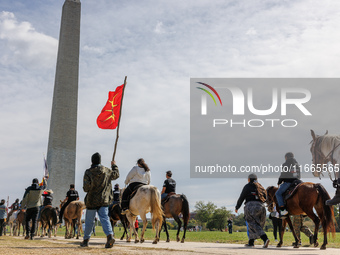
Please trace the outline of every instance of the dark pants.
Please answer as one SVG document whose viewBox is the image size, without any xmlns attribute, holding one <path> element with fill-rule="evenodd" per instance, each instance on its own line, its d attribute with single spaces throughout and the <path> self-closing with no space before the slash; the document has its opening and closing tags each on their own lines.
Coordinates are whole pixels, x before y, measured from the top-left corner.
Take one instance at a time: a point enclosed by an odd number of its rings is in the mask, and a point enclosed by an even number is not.
<svg viewBox="0 0 340 255">
<path fill-rule="evenodd" d="M 272 217 L 273 229 L 273 234 L 276 241 L 277 237 L 277 231 L 279 231 L 279 235 L 280 234 L 282 226 L 282 219 L 276 217 Z"/>
<path fill-rule="evenodd" d="M 0 236 L 4 235 L 3 234 L 4 226 L 4 219 L 0 219 Z"/>
<path fill-rule="evenodd" d="M 62 219 L 65 208 L 73 201 L 66 201 L 64 205 L 61 207 L 59 215 L 59 219 Z"/>
<path fill-rule="evenodd" d="M 228 225 L 229 234 L 232 234 L 232 225 Z"/>
<path fill-rule="evenodd" d="M 33 237 L 35 233 L 36 225 L 39 209 L 39 207 L 35 207 L 31 208 L 28 208 L 26 211 L 26 219 L 25 217 L 26 223 L 26 236 L 27 236 L 31 235 L 29 236 Z M 32 229 L 30 226 L 30 220 L 32 220 Z"/>
<path fill-rule="evenodd" d="M 146 185 L 144 184 L 139 182 L 136 182 L 129 184 L 127 188 L 124 191 L 122 195 L 122 202 L 121 204 L 122 210 L 125 210 L 129 208 L 130 196 L 137 186 L 142 185 Z"/>
</svg>

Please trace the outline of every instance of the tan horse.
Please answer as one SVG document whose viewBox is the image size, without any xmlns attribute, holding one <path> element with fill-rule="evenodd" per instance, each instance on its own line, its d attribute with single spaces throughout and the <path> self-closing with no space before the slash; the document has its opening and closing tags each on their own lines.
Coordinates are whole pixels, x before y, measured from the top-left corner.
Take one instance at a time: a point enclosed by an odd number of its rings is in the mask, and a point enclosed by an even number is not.
<svg viewBox="0 0 340 255">
<path fill-rule="evenodd" d="M 75 227 L 76 223 L 78 227 L 77 236 L 76 238 L 79 239 L 79 235 L 80 231 L 82 228 L 81 224 L 81 220 L 83 209 L 87 208 L 86 207 L 83 201 L 72 201 L 65 209 L 63 216 L 64 217 L 66 229 L 65 236 L 66 240 L 74 237 L 74 232 L 72 231 Z M 61 201 L 60 209 L 63 205 L 63 202 Z"/>
<path fill-rule="evenodd" d="M 135 196 L 130 200 L 129 207 L 129 211 L 126 216 L 130 224 L 130 232 L 127 241 L 130 242 L 132 233 L 132 229 L 135 236 L 135 243 L 139 242 L 138 237 L 138 233 L 136 232 L 135 225 L 136 216 L 140 215 L 143 222 L 143 228 L 141 233 L 140 242 L 143 243 L 144 241 L 144 234 L 147 224 L 146 214 L 151 212 L 152 218 L 151 220 L 153 229 L 156 229 L 156 237 L 152 244 L 156 244 L 159 240 L 159 231 L 162 225 L 163 217 L 164 216 L 161 204 L 160 192 L 155 186 L 151 185 L 142 185 L 137 191 Z"/>
<path fill-rule="evenodd" d="M 11 236 L 13 232 L 13 235 L 16 235 L 16 224 L 17 226 L 16 219 L 19 212 L 19 210 L 14 210 L 16 211 L 12 211 L 8 214 L 7 219 L 6 221 L 8 226 L 9 226 L 10 232 L 9 236 L 10 235 Z"/>
</svg>

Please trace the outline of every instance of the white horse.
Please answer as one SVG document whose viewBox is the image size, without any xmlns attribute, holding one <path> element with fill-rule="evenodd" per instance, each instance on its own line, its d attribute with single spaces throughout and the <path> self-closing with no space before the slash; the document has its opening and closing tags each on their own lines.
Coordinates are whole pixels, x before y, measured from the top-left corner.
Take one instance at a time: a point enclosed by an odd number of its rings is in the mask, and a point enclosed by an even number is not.
<svg viewBox="0 0 340 255">
<path fill-rule="evenodd" d="M 129 207 L 129 211 L 126 216 L 130 224 L 130 231 L 129 236 L 127 240 L 129 242 L 131 241 L 132 229 L 135 236 L 135 243 L 139 242 L 137 233 L 135 227 L 135 220 L 139 214 L 143 222 L 143 228 L 141 233 L 140 242 L 143 243 L 144 241 L 144 234 L 147 224 L 146 214 L 151 212 L 152 218 L 151 220 L 153 229 L 156 229 L 156 237 L 152 244 L 156 244 L 159 240 L 159 231 L 162 225 L 163 218 L 164 214 L 161 205 L 161 199 L 159 190 L 155 186 L 151 185 L 142 185 L 137 191 L 134 197 L 130 200 Z"/>
<path fill-rule="evenodd" d="M 315 134 L 313 130 L 311 130 L 311 134 L 313 139 L 311 147 L 311 151 L 313 159 L 314 169 L 313 175 L 320 178 L 320 174 L 325 171 L 329 171 L 330 176 L 330 169 L 328 169 L 327 164 L 330 163 L 333 165 L 333 171 L 336 179 L 338 179 L 340 174 L 339 171 L 336 171 L 336 168 L 340 169 L 338 168 L 340 163 L 340 136 L 334 135 L 329 135 L 327 130 L 324 135 L 320 136 Z"/>
<path fill-rule="evenodd" d="M 17 216 L 20 211 L 21 210 L 15 210 L 17 211 L 13 211 L 13 213 L 9 213 L 9 216 L 7 218 L 7 223 L 9 227 L 10 231 L 10 237 L 12 234 L 13 231 L 13 235 L 17 235 L 17 227 L 16 229 L 17 224 L 16 222 Z"/>
</svg>

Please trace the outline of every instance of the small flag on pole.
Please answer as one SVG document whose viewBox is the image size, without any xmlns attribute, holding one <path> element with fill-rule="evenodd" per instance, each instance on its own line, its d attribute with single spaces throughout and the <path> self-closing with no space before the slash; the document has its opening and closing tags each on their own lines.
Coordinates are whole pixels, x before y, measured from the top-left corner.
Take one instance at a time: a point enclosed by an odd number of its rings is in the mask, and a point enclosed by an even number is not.
<svg viewBox="0 0 340 255">
<path fill-rule="evenodd" d="M 49 174 L 47 162 L 45 156 L 44 157 L 44 174 L 45 178 L 48 178 L 49 176 Z"/>
<path fill-rule="evenodd" d="M 97 119 L 97 124 L 99 128 L 104 129 L 116 129 L 117 125 L 118 125 L 120 113 L 122 98 L 122 96 L 124 88 L 124 84 L 122 85 L 117 87 L 115 91 L 110 91 L 109 94 L 108 99 L 106 104 L 99 115 Z"/>
</svg>

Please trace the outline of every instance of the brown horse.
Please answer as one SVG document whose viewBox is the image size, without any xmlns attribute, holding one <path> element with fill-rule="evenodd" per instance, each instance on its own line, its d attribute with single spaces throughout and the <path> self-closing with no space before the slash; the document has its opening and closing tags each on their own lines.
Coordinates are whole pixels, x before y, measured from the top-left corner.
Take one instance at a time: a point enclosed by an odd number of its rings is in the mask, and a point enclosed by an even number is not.
<svg viewBox="0 0 340 255">
<path fill-rule="evenodd" d="M 52 231 L 54 230 L 57 225 L 57 222 L 58 220 L 56 208 L 54 208 L 51 206 L 45 206 L 41 212 L 40 220 L 41 224 L 41 237 L 43 237 L 47 227 L 48 225 L 48 237 L 51 238 Z"/>
<path fill-rule="evenodd" d="M 121 214 L 122 210 L 120 204 L 115 204 L 109 207 L 109 216 L 113 231 L 114 229 L 114 225 L 120 220 L 124 228 L 124 231 L 122 237 L 121 236 L 120 240 L 123 240 L 126 233 L 126 237 L 128 237 L 127 232 L 127 228 L 129 224 L 128 220 L 127 220 L 126 216 Z"/>
<path fill-rule="evenodd" d="M 23 231 L 23 235 L 24 237 L 26 228 L 25 223 L 25 216 L 26 210 L 22 209 L 21 208 L 17 216 L 16 221 L 17 224 L 16 227 L 18 231 L 18 236 L 20 236 L 20 228 L 22 225 Z"/>
<path fill-rule="evenodd" d="M 79 235 L 80 231 L 82 228 L 81 224 L 81 220 L 83 209 L 85 209 L 86 208 L 84 202 L 80 201 L 72 201 L 65 209 L 63 216 L 64 217 L 66 229 L 65 236 L 66 240 L 74 237 L 74 232 L 71 230 L 75 228 L 76 223 L 78 227 L 77 236 L 76 238 L 79 239 Z M 61 201 L 60 208 L 62 207 L 64 203 Z"/>
<path fill-rule="evenodd" d="M 315 225 L 314 235 L 313 238 L 315 247 L 319 246 L 317 241 L 320 222 L 323 228 L 324 236 L 324 241 L 320 249 L 326 249 L 327 241 L 327 232 L 332 232 L 333 237 L 335 233 L 334 216 L 333 207 L 325 205 L 326 200 L 330 199 L 329 194 L 321 184 L 316 184 L 309 182 L 305 182 L 300 185 L 297 189 L 295 193 L 286 201 L 286 207 L 290 215 L 296 215 L 307 214 L 308 217 L 311 218 Z M 287 221 L 294 236 L 296 242 L 295 243 L 294 248 L 299 248 L 298 244 L 301 240 L 298 240 L 289 216 L 283 220 L 280 236 L 280 241 L 276 247 L 281 247 L 283 242 L 283 236 Z M 271 186 L 267 188 L 267 199 L 268 209 L 270 212 L 273 211 L 274 204 L 278 204 L 275 195 L 275 194 L 278 189 L 277 187 Z M 316 210 L 317 215 L 314 213 L 313 208 Z"/>
<path fill-rule="evenodd" d="M 183 225 L 184 231 L 183 236 L 181 242 L 182 243 L 184 243 L 186 232 L 187 227 L 190 216 L 189 205 L 188 201 L 185 195 L 183 193 L 182 195 L 178 194 L 174 194 L 169 197 L 169 198 L 163 206 L 164 218 L 163 225 L 166 232 L 167 238 L 166 242 L 170 242 L 169 234 L 167 229 L 166 218 L 174 218 L 178 225 L 178 230 L 176 235 L 176 239 L 178 243 L 180 240 L 179 234 L 182 224 L 181 219 L 180 221 L 179 215 L 182 213 L 184 226 Z"/>
</svg>

